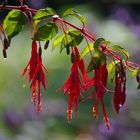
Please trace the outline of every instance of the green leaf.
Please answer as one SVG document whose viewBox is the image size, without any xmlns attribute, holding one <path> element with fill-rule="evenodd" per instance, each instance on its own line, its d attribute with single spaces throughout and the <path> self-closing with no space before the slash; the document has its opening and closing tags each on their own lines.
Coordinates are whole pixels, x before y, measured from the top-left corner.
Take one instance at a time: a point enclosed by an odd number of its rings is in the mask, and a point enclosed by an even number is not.
<svg viewBox="0 0 140 140">
<path fill-rule="evenodd" d="M 100 62 L 101 64 L 105 64 L 106 62 L 106 55 L 102 52 L 100 52 Z"/>
<path fill-rule="evenodd" d="M 108 70 L 109 75 L 110 73 L 111 81 L 113 81 L 115 74 L 115 65 L 119 63 L 120 63 L 117 59 L 116 61 L 112 61 L 111 64 L 110 62 L 107 68 Z"/>
<path fill-rule="evenodd" d="M 52 49 L 52 50 L 56 48 L 56 47 L 60 45 L 65 35 L 63 34 L 59 35 L 58 38 L 57 36 L 53 42 Z"/>
<path fill-rule="evenodd" d="M 85 17 L 73 9 L 69 9 L 65 11 L 63 15 L 63 17 L 65 17 L 71 15 L 77 18 L 84 24 L 86 23 L 86 21 Z"/>
<path fill-rule="evenodd" d="M 43 41 L 50 40 L 54 37 L 55 37 L 58 32 L 58 27 L 53 23 L 48 23 L 38 28 L 38 32 L 36 34 L 34 38 L 34 40 L 38 40 Z"/>
<path fill-rule="evenodd" d="M 127 52 L 129 51 L 127 51 L 123 48 L 118 45 L 115 45 L 111 46 L 111 49 L 114 50 L 119 51 L 123 54 L 128 58 L 130 57 L 130 54 Z"/>
<path fill-rule="evenodd" d="M 93 42 L 90 42 L 84 49 L 81 54 L 81 60 L 88 52 L 89 54 L 89 52 L 94 50 L 94 46 L 93 48 L 94 44 Z"/>
<path fill-rule="evenodd" d="M 82 36 L 81 33 L 79 31 L 75 30 L 69 30 L 64 37 L 62 41 L 60 52 L 61 53 L 64 48 L 68 45 L 71 47 L 74 47 L 79 45 L 82 41 L 84 37 L 83 38 L 83 34 Z"/>
<path fill-rule="evenodd" d="M 137 89 L 140 89 L 140 83 L 137 87 Z"/>
<path fill-rule="evenodd" d="M 94 57 L 93 60 L 92 58 L 87 68 L 87 71 L 88 73 L 97 68 L 99 64 L 99 58 L 98 57 Z"/>
<path fill-rule="evenodd" d="M 131 74 L 133 77 L 137 75 L 137 70 L 131 70 Z"/>
<path fill-rule="evenodd" d="M 137 70 L 137 76 L 140 72 L 140 66 Z"/>
<path fill-rule="evenodd" d="M 21 11 L 17 10 L 11 10 L 8 14 L 4 20 L 3 25 L 4 28 L 6 32 L 9 39 L 10 41 L 11 39 L 11 38 L 17 35 L 22 29 L 22 27 L 25 23 L 25 18 Z"/>
<path fill-rule="evenodd" d="M 105 42 L 105 39 L 103 38 L 99 38 L 95 41 L 94 46 L 95 51 L 97 51 L 99 46 L 104 42 Z"/>
<path fill-rule="evenodd" d="M 91 60 L 87 68 L 87 71 L 88 73 L 95 69 L 95 66 L 93 60 Z"/>
<path fill-rule="evenodd" d="M 49 18 L 54 15 L 56 15 L 56 13 L 52 8 L 48 7 L 46 9 L 42 9 L 37 11 L 33 19 L 36 20 L 40 20 L 45 18 Z"/>
</svg>

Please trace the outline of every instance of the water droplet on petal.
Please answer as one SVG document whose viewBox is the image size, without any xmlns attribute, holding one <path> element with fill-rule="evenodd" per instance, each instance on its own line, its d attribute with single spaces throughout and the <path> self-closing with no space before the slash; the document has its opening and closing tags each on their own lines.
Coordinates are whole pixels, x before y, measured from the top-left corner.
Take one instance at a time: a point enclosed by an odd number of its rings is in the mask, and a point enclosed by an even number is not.
<svg viewBox="0 0 140 140">
<path fill-rule="evenodd" d="M 122 104 L 119 104 L 119 107 L 122 107 Z"/>
</svg>

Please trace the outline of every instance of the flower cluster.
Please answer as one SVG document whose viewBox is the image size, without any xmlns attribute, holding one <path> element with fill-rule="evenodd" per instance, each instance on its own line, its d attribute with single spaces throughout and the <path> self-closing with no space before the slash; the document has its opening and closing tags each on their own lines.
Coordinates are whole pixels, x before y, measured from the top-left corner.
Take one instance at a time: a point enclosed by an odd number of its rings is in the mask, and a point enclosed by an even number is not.
<svg viewBox="0 0 140 140">
<path fill-rule="evenodd" d="M 67 93 L 69 96 L 69 105 L 68 103 L 67 117 L 69 122 L 72 118 L 73 107 L 74 108 L 76 112 L 77 111 L 79 106 L 79 99 L 82 95 L 82 91 L 83 93 L 86 89 L 90 95 L 89 89 L 92 85 L 92 83 L 88 77 L 87 73 L 86 72 L 83 59 L 80 59 L 80 55 L 77 47 L 73 47 L 75 48 L 72 48 L 71 59 L 72 63 L 71 72 L 69 77 L 62 87 L 57 91 L 64 89 L 62 90 L 64 90 L 64 96 Z"/>
<path fill-rule="evenodd" d="M 93 109 L 94 117 L 96 118 L 98 114 L 98 102 L 100 101 L 101 103 L 104 116 L 104 119 L 107 127 L 109 128 L 109 121 L 107 116 L 105 107 L 104 103 L 103 96 L 106 90 L 107 83 L 108 77 L 108 70 L 107 72 L 106 64 L 99 64 L 97 68 L 95 68 L 94 73 L 94 96 L 93 94 L 94 98 L 94 105 Z"/>
<path fill-rule="evenodd" d="M 32 40 L 32 45 L 31 56 L 29 61 L 22 74 L 23 77 L 27 72 L 28 76 L 27 79 L 29 80 L 32 96 L 33 105 L 37 105 L 38 113 L 42 110 L 41 103 L 41 88 L 46 89 L 47 81 L 46 77 L 44 72 L 49 73 L 42 63 L 42 56 L 41 41 L 46 41 L 44 49 L 48 49 L 49 43 L 53 38 L 52 48 L 54 49 L 58 46 L 60 46 L 60 53 L 65 47 L 68 57 L 71 52 L 71 59 L 72 65 L 70 70 L 70 74 L 64 85 L 57 91 L 64 90 L 64 95 L 67 94 L 68 96 L 68 103 L 67 116 L 69 123 L 71 120 L 74 112 L 78 112 L 80 99 L 83 95 L 86 90 L 87 96 L 83 101 L 90 99 L 94 99 L 93 110 L 93 114 L 94 118 L 98 117 L 98 105 L 100 102 L 102 109 L 105 122 L 108 129 L 110 125 L 104 102 L 104 96 L 106 92 L 112 92 L 114 100 L 114 107 L 117 113 L 119 113 L 121 107 L 124 105 L 126 97 L 126 68 L 131 71 L 134 76 L 135 74 L 138 84 L 138 90 L 140 87 L 140 65 L 135 63 L 128 60 L 130 55 L 125 49 L 117 45 L 111 46 L 111 42 L 107 41 L 103 38 L 96 39 L 94 35 L 87 31 L 85 23 L 86 23 L 85 17 L 76 11 L 72 9 L 68 9 L 63 13 L 63 17 L 70 16 L 74 16 L 83 24 L 82 28 L 78 27 L 77 26 L 58 16 L 56 12 L 52 8 L 48 7 L 44 9 L 33 9 L 24 4 L 24 0 L 19 0 L 21 6 L 11 6 L 7 5 L 8 1 L 6 0 L 0 6 L 0 10 L 4 10 L 6 9 L 11 10 L 7 15 L 2 23 L 0 23 L 0 39 L 2 43 L 3 48 L 3 57 L 7 59 L 7 51 L 10 46 L 12 38 L 17 35 L 21 31 L 23 26 L 27 21 L 30 31 Z M 114 84 L 114 91 L 109 90 L 107 87 L 107 83 L 111 74 Z M 81 55 L 78 49 L 78 47 L 84 39 L 88 45 L 83 49 Z M 90 55 L 91 61 L 88 65 L 86 70 L 84 56 L 89 53 Z M 87 72 L 91 72 L 95 75 L 90 79 Z M 62 34 L 58 36 L 58 29 L 62 30 Z M 112 65 L 111 70 L 108 66 Z M 39 47 L 37 46 L 37 42 L 39 42 Z M 92 86 L 95 89 L 92 92 Z"/>
<path fill-rule="evenodd" d="M 42 63 L 42 59 L 41 54 L 42 56 L 42 50 L 40 46 L 38 51 L 37 43 L 34 41 L 33 40 L 32 45 L 31 57 L 30 59 L 22 74 L 23 77 L 28 71 L 28 79 L 31 84 L 30 84 L 32 95 L 32 100 L 36 106 L 36 101 L 38 106 L 38 111 L 39 113 L 42 109 L 41 104 L 41 98 L 40 100 L 41 94 L 41 84 L 43 88 L 46 89 L 46 84 L 47 82 L 43 69 L 48 73 L 48 71 L 44 66 Z"/>
</svg>

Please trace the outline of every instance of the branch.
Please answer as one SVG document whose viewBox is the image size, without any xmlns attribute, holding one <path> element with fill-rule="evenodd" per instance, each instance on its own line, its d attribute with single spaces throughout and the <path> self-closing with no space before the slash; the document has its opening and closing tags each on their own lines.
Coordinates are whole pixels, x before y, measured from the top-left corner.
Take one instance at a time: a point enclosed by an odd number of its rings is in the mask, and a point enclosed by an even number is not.
<svg viewBox="0 0 140 140">
<path fill-rule="evenodd" d="M 0 5 L 0 10 L 4 10 L 5 9 L 10 10 L 14 9 L 23 11 L 27 12 L 25 11 L 35 13 L 38 11 L 35 9 L 30 8 L 26 5 L 20 6 L 11 6 L 5 5 L 7 6 Z"/>
</svg>

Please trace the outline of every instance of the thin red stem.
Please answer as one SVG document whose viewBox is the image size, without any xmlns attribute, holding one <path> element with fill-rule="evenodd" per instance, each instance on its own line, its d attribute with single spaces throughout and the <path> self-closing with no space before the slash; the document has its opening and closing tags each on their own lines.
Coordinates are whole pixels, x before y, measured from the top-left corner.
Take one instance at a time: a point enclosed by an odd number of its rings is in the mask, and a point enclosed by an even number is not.
<svg viewBox="0 0 140 140">
<path fill-rule="evenodd" d="M 38 12 L 37 11 L 36 9 L 29 8 L 29 7 L 25 5 L 21 6 L 11 6 L 7 5 L 3 7 L 3 5 L 0 5 L 0 10 L 6 9 L 9 10 L 15 9 L 23 11 L 28 11 L 34 13 Z"/>
<path fill-rule="evenodd" d="M 60 20 L 61 21 L 67 25 L 68 25 L 75 29 L 79 31 L 86 37 L 90 40 L 94 42 L 96 39 L 94 35 L 89 33 L 87 30 L 86 31 L 84 25 L 83 28 L 80 28 L 63 19 L 62 20 L 59 16 L 57 17 L 53 17 L 52 15 L 52 19 L 56 20 Z M 9 10 L 15 9 L 20 10 L 25 12 L 29 12 L 33 13 L 33 14 L 37 12 L 37 9 L 33 9 L 28 7 L 28 6 L 25 5 L 21 6 L 13 6 L 5 5 L 7 6 L 0 5 L 0 10 L 6 9 Z M 112 50 L 111 50 L 106 47 L 102 46 L 103 49 L 111 55 L 111 56 L 120 61 L 121 59 L 121 58 L 113 53 Z M 126 61 L 126 65 L 128 64 L 127 62 L 127 58 Z M 129 66 L 131 65 L 129 62 Z M 133 63 L 135 66 L 137 65 Z M 136 66 L 139 67 L 139 65 Z M 131 67 L 133 67 L 132 65 Z"/>
</svg>

